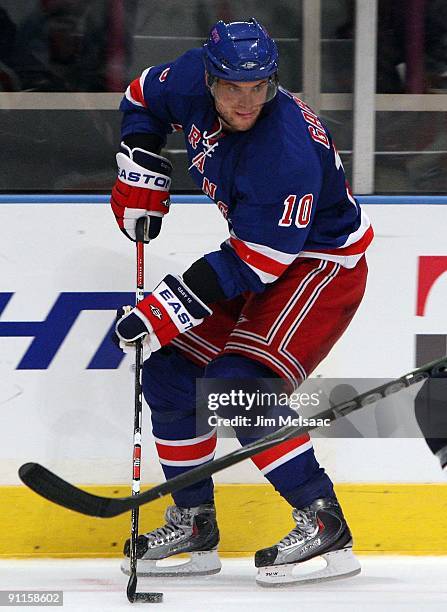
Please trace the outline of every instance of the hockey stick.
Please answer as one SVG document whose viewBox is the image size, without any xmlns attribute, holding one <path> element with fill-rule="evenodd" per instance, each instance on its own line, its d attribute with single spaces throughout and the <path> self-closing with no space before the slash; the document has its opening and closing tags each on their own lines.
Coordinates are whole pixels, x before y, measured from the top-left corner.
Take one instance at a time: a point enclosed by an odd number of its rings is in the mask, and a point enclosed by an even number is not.
<svg viewBox="0 0 447 612">
<path fill-rule="evenodd" d="M 140 493 L 141 445 L 142 410 L 142 341 L 140 337 L 135 343 L 135 380 L 134 413 L 133 451 L 132 466 L 132 497 L 137 497 Z M 152 592 L 137 592 L 137 545 L 139 521 L 139 506 L 133 506 L 131 513 L 130 558 L 130 575 L 126 591 L 129 602 L 157 603 L 162 601 L 164 593 Z M 137 220 L 136 229 L 136 305 L 144 299 L 144 240 L 146 225 L 146 218 L 142 217 Z"/>
<path fill-rule="evenodd" d="M 202 480 L 222 470 L 292 438 L 300 436 L 316 428 L 312 426 L 297 427 L 293 426 L 286 426 L 250 444 L 213 461 L 190 470 L 163 483 L 139 495 L 121 498 L 112 498 L 93 495 L 69 483 L 38 463 L 26 463 L 19 468 L 19 476 L 24 483 L 35 492 L 47 499 L 66 508 L 91 516 L 106 518 L 116 516 Z M 431 362 L 396 379 L 357 396 L 349 401 L 340 403 L 314 416 L 314 420 L 327 419 L 332 422 L 381 399 L 429 378 L 437 378 L 447 376 L 447 355 L 442 358 Z"/>
</svg>

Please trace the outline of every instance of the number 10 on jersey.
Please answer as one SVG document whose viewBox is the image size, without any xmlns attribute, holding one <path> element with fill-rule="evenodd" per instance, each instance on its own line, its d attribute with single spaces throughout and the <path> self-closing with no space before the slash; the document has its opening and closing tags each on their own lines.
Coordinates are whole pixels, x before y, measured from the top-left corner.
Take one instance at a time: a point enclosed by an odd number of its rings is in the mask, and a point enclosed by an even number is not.
<svg viewBox="0 0 447 612">
<path fill-rule="evenodd" d="M 284 211 L 278 225 L 282 227 L 288 227 L 292 225 L 293 217 L 294 215 L 295 219 L 294 223 L 296 227 L 303 228 L 307 226 L 310 221 L 312 208 L 314 199 L 313 194 L 306 194 L 299 200 L 296 207 L 297 195 L 291 194 L 284 200 Z"/>
</svg>

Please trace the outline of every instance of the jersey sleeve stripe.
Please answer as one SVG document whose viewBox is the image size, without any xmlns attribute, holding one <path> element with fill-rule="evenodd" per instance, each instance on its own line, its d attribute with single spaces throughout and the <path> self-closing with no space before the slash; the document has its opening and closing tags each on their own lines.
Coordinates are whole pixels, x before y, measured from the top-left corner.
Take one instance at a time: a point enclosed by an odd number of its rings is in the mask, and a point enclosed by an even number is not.
<svg viewBox="0 0 447 612">
<path fill-rule="evenodd" d="M 142 94 L 138 78 L 129 85 L 125 93 L 125 96 L 128 101 L 137 106 L 144 108 L 146 107 Z"/>
<path fill-rule="evenodd" d="M 273 275 L 266 272 L 264 272 L 251 265 L 246 263 L 247 266 L 256 274 L 263 284 L 267 284 L 275 282 L 278 278 L 278 276 L 277 275 Z"/>
<path fill-rule="evenodd" d="M 230 236 L 244 243 L 248 248 L 269 258 L 279 262 L 287 266 L 291 264 L 296 258 L 297 254 L 286 253 L 258 243 L 254 243 L 247 241 L 242 241 L 231 229 Z"/>
<path fill-rule="evenodd" d="M 277 278 L 283 273 L 296 257 L 296 255 L 289 255 L 273 251 L 273 249 L 269 249 L 270 253 L 275 253 L 275 255 L 282 256 L 286 255 L 291 260 L 286 263 L 278 261 L 279 257 L 274 258 L 259 251 L 264 250 L 262 245 L 254 245 L 250 242 L 250 246 L 245 242 L 233 236 L 229 240 L 230 244 L 242 261 L 246 263 L 252 268 L 268 274 Z"/>
</svg>

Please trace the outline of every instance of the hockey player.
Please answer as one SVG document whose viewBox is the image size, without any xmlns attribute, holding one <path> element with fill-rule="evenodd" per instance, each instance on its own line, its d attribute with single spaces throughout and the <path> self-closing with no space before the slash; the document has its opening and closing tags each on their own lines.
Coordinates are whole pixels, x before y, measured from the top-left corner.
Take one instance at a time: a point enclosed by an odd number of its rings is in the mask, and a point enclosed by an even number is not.
<svg viewBox="0 0 447 612">
<path fill-rule="evenodd" d="M 119 171 L 110 201 L 120 229 L 134 240 L 136 219 L 144 215 L 148 218 L 147 240 L 155 237 L 168 210 L 171 164 L 159 154 L 169 133 L 183 129 L 192 179 L 213 200 L 228 222 L 229 236 L 224 243 L 192 264 L 180 277 L 168 274 L 146 298 L 117 321 L 116 332 L 124 346 L 142 337 L 148 358 L 144 363 L 143 390 L 150 409 L 157 450 L 166 479 L 214 459 L 216 431 L 197 436 L 195 426 L 195 379 L 202 377 L 219 379 L 280 377 L 293 389 L 312 372 L 347 328 L 363 297 L 367 273 L 364 253 L 373 237 L 371 225 L 350 191 L 338 153 L 324 124 L 306 104 L 278 85 L 277 45 L 254 18 L 247 22 L 215 23 L 203 48 L 192 49 L 174 61 L 147 69 L 129 85 L 120 108 L 124 112 L 121 149 L 117 156 Z M 317 556 L 324 556 L 328 567 L 303 578 L 308 581 L 350 576 L 360 572 L 360 565 L 352 553 L 352 537 L 329 478 L 316 459 L 309 436 L 305 435 L 258 454 L 252 461 L 292 507 L 295 526 L 280 542 L 256 553 L 257 581 L 263 585 L 294 582 L 293 567 Z M 165 525 L 138 538 L 139 575 L 211 574 L 221 570 L 217 550 L 219 536 L 213 499 L 213 484 L 210 478 L 174 494 L 175 506 L 168 508 Z M 190 563 L 162 568 L 157 561 L 181 552 L 191 552 Z"/>
</svg>

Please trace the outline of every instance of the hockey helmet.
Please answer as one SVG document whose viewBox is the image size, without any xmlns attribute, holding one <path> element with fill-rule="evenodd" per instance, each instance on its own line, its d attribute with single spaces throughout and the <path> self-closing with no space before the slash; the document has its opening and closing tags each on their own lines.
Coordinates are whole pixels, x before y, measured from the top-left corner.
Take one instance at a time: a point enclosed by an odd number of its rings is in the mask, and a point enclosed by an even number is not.
<svg viewBox="0 0 447 612">
<path fill-rule="evenodd" d="M 249 22 L 233 22 L 228 24 L 221 20 L 212 27 L 207 41 L 203 47 L 205 68 L 211 79 L 216 78 L 232 81 L 254 81 L 272 77 L 276 80 L 278 53 L 276 43 L 268 34 L 264 27 L 257 22 L 255 18 L 251 18 Z"/>
</svg>

